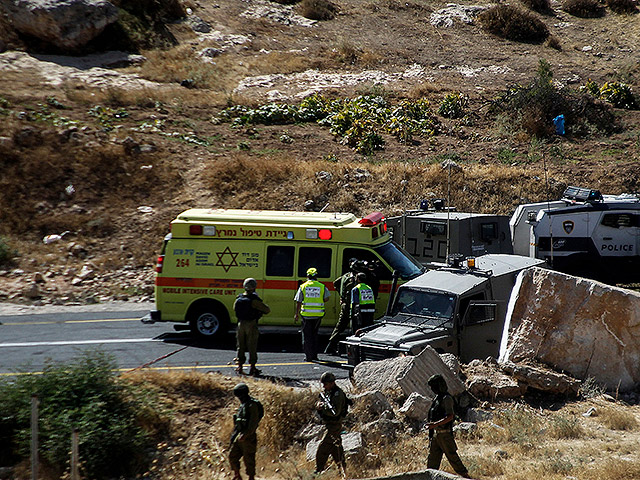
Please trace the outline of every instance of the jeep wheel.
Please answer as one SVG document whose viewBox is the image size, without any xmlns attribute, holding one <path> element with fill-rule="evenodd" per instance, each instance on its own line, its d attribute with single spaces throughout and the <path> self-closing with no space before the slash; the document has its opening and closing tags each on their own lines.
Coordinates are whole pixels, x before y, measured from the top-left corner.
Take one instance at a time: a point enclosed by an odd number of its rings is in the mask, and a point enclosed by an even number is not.
<svg viewBox="0 0 640 480">
<path fill-rule="evenodd" d="M 208 340 L 218 339 L 228 331 L 228 321 L 218 310 L 201 310 L 194 313 L 190 321 L 190 328 L 193 335 L 198 338 Z"/>
</svg>

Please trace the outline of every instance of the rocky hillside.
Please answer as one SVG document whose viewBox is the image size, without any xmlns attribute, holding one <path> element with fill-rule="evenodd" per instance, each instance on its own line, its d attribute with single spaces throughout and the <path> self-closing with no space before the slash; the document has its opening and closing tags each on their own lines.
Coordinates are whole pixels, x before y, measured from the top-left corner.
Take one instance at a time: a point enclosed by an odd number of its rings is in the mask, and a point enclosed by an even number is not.
<svg viewBox="0 0 640 480">
<path fill-rule="evenodd" d="M 153 263 L 170 220 L 184 208 L 213 206 L 301 210 L 319 208 L 363 214 L 376 209 L 391 215 L 415 206 L 421 198 L 444 195 L 450 182 L 452 205 L 476 212 L 510 213 L 518 203 L 557 197 L 567 184 L 587 186 L 611 193 L 639 191 L 640 119 L 635 94 L 640 88 L 640 18 L 634 3 L 612 0 L 605 5 L 585 0 L 512 3 L 506 11 L 500 3 L 459 4 L 365 0 L 270 2 L 265 0 L 76 2 L 93 11 L 37 11 L 38 17 L 24 17 L 29 0 L 0 0 L 0 52 L 0 300 L 19 302 L 97 302 L 115 298 L 149 299 L 152 292 Z M 563 113 L 566 120 L 565 135 L 556 134 L 552 119 Z M 450 180 L 441 165 L 447 161 L 455 163 Z"/>
</svg>

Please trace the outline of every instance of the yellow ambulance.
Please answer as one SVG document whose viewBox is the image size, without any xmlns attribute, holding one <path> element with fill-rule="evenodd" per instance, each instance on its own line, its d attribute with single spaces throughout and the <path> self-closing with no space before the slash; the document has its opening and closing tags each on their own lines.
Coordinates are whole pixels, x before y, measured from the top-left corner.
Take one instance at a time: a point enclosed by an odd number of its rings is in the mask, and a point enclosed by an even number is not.
<svg viewBox="0 0 640 480">
<path fill-rule="evenodd" d="M 306 272 L 309 267 L 316 267 L 319 279 L 331 292 L 322 326 L 333 326 L 337 321 L 339 310 L 339 295 L 333 287 L 333 281 L 348 270 L 349 259 L 357 259 L 375 266 L 375 273 L 380 282 L 379 295 L 376 304 L 376 319 L 384 313 L 391 288 L 393 270 L 397 271 L 402 282 L 421 274 L 423 267 L 392 241 L 383 214 L 376 212 L 360 219 L 349 213 L 298 212 L 225 209 L 188 209 L 171 222 L 171 231 L 165 238 L 156 268 L 155 294 L 156 308 L 150 315 L 151 322 L 187 322 L 193 334 L 203 339 L 212 339 L 226 332 L 237 321 L 232 308 L 236 296 L 243 292 L 243 280 L 251 276 L 257 280 L 257 293 L 272 310 L 259 320 L 261 325 L 294 326 L 294 296 L 300 284 L 306 280 Z"/>
</svg>

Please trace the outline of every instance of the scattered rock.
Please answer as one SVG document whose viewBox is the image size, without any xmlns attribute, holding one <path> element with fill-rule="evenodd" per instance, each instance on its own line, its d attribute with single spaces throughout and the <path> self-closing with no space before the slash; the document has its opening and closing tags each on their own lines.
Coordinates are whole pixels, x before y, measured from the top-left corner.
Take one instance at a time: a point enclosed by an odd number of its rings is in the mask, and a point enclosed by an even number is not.
<svg viewBox="0 0 640 480">
<path fill-rule="evenodd" d="M 31 126 L 27 126 L 15 132 L 13 138 L 13 142 L 17 145 L 23 147 L 33 147 L 42 144 L 42 136 L 39 130 Z"/>
<path fill-rule="evenodd" d="M 395 440 L 397 432 L 404 428 L 402 422 L 395 420 L 381 418 L 366 424 L 362 427 L 362 434 L 367 443 L 388 442 Z"/>
<path fill-rule="evenodd" d="M 412 392 L 399 410 L 399 412 L 405 415 L 408 419 L 413 421 L 422 422 L 427 419 L 429 410 L 433 401 L 416 392 Z"/>
<path fill-rule="evenodd" d="M 487 6 L 473 5 L 448 4 L 447 7 L 431 14 L 430 18 L 430 22 L 433 26 L 446 28 L 454 26 L 455 19 L 466 24 L 473 24 L 478 15 L 488 8 Z"/>
<path fill-rule="evenodd" d="M 187 24 L 191 27 L 193 31 L 200 33 L 207 33 L 211 32 L 212 28 L 210 24 L 199 17 L 194 15 L 192 15 L 187 18 Z"/>
<path fill-rule="evenodd" d="M 293 436 L 296 441 L 306 442 L 321 437 L 324 432 L 325 428 L 323 425 L 317 424 L 309 424 L 304 427 Z"/>
<path fill-rule="evenodd" d="M 210 47 L 203 49 L 200 53 L 201 58 L 202 57 L 209 58 L 214 58 L 222 54 L 224 50 L 217 48 Z"/>
<path fill-rule="evenodd" d="M 118 17 L 118 9 L 108 1 L 104 0 L 0 0 L 0 5 L 4 10 L 13 26 L 16 30 L 48 42 L 62 49 L 76 49 L 83 46 L 102 32 L 106 26 L 116 21 Z"/>
<path fill-rule="evenodd" d="M 515 364 L 511 362 L 505 362 L 500 366 L 503 370 L 517 379 L 529 387 L 542 391 L 554 394 L 572 395 L 576 396 L 582 382 L 567 375 L 538 366 Z"/>
<path fill-rule="evenodd" d="M 316 178 L 317 179 L 324 182 L 328 182 L 332 180 L 333 176 L 330 172 L 324 171 L 320 171 L 315 174 Z"/>
<path fill-rule="evenodd" d="M 34 283 L 38 284 L 41 283 L 45 283 L 45 279 L 41 272 L 35 272 L 33 278 Z"/>
<path fill-rule="evenodd" d="M 393 415 L 393 407 L 385 395 L 381 391 L 375 390 L 377 391 L 370 391 L 351 397 L 355 405 L 360 406 L 366 411 L 377 417 L 390 410 Z"/>
<path fill-rule="evenodd" d="M 527 389 L 526 385 L 522 385 L 516 380 L 505 374 L 493 363 L 475 360 L 467 366 L 464 372 L 467 378 L 466 382 L 466 386 L 470 394 L 478 398 L 495 399 L 500 399 L 517 398 L 523 395 Z"/>
<path fill-rule="evenodd" d="M 476 432 L 478 427 L 476 423 L 470 422 L 463 422 L 456 424 L 453 428 L 454 432 L 459 433 L 463 435 L 470 435 Z"/>
<path fill-rule="evenodd" d="M 22 294 L 25 298 L 31 299 L 35 299 L 40 298 L 41 295 L 39 287 L 37 283 L 33 282 L 29 286 L 25 288 Z"/>
</svg>

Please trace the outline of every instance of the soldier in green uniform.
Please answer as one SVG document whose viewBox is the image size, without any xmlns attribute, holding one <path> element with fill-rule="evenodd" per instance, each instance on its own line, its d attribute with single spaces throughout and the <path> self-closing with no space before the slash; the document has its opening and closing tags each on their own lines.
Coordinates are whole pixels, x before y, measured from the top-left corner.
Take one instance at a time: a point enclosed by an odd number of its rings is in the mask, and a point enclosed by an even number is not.
<svg viewBox="0 0 640 480">
<path fill-rule="evenodd" d="M 316 455 L 316 473 L 321 473 L 324 469 L 329 456 L 332 456 L 337 465 L 342 469 L 343 476 L 346 475 L 346 464 L 341 435 L 342 429 L 342 422 L 346 414 L 348 406 L 348 401 L 344 392 L 336 383 L 336 379 L 334 374 L 330 372 L 324 372 L 321 377 L 321 381 L 323 389 L 320 395 L 321 399 L 316 405 L 316 409 L 326 426 L 326 432 L 318 448 Z"/>
<path fill-rule="evenodd" d="M 428 421 L 426 425 L 429 429 L 430 447 L 427 462 L 427 468 L 432 469 L 439 469 L 443 454 L 445 455 L 455 472 L 459 475 L 465 478 L 470 478 L 467 468 L 465 467 L 457 453 L 457 446 L 454 438 L 452 429 L 455 415 L 454 410 L 454 398 L 449 394 L 446 382 L 441 375 L 437 374 L 430 377 L 427 383 L 436 396 L 433 401 L 428 413 Z"/>
<path fill-rule="evenodd" d="M 335 290 L 340 294 L 340 308 L 339 319 L 332 332 L 327 346 L 324 353 L 327 354 L 333 354 L 337 353 L 338 342 L 340 334 L 348 327 L 350 320 L 351 290 L 356 284 L 356 274 L 355 267 L 357 260 L 353 258 L 349 260 L 349 271 L 336 279 L 333 283 Z"/>
<path fill-rule="evenodd" d="M 234 429 L 231 438 L 231 445 L 229 455 L 229 460 L 231 468 L 234 473 L 233 480 L 241 480 L 240 469 L 240 459 L 244 458 L 245 467 L 249 480 L 255 480 L 256 464 L 255 457 L 257 449 L 257 439 L 256 430 L 264 412 L 261 403 L 249 395 L 249 387 L 244 383 L 239 383 L 234 387 L 233 392 L 236 397 L 240 400 L 241 404 L 237 412 L 234 416 Z"/>
</svg>

